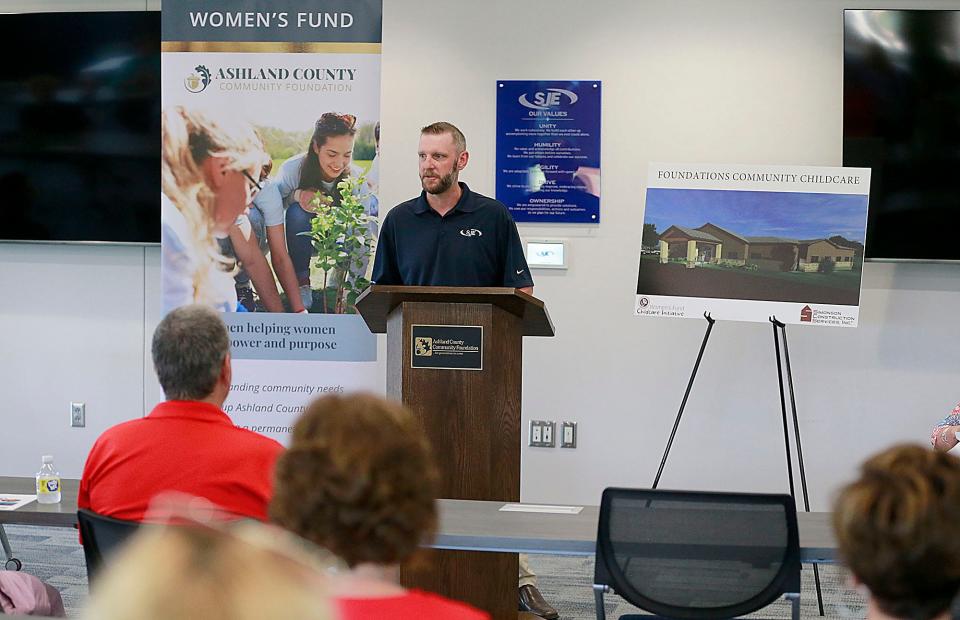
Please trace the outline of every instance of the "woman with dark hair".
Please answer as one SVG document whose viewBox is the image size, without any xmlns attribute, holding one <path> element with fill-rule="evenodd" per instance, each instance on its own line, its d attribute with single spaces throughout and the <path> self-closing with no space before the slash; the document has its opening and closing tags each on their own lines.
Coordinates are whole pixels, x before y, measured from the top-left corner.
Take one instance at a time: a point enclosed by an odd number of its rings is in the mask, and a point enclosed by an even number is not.
<svg viewBox="0 0 960 620">
<path fill-rule="evenodd" d="M 310 231 L 315 212 L 312 203 L 318 191 L 330 199 L 333 206 L 339 206 L 341 198 L 336 184 L 348 177 L 361 177 L 362 170 L 351 163 L 356 131 L 356 116 L 327 111 L 316 121 L 313 134 L 307 151 L 292 157 L 282 164 L 276 177 L 269 180 L 255 200 L 255 205 L 262 213 L 268 241 L 273 237 L 276 241 L 270 243 L 271 256 L 279 278 L 293 305 L 309 309 L 312 304 L 312 290 L 310 284 L 310 261 L 314 249 L 309 237 L 300 233 Z M 299 299 L 293 301 L 292 296 L 294 278 L 299 289 Z M 368 208 L 369 215 L 376 217 L 375 201 Z"/>
<path fill-rule="evenodd" d="M 295 423 L 288 451 L 280 457 L 275 469 L 275 490 L 269 507 L 270 519 L 284 528 L 337 555 L 350 569 L 331 577 L 330 587 L 341 620 L 362 620 L 380 618 L 431 620 L 489 620 L 489 615 L 470 606 L 430 593 L 403 588 L 398 582 L 400 564 L 408 560 L 436 527 L 439 476 L 427 439 L 412 414 L 401 405 L 372 395 L 333 396 L 316 399 Z"/>
</svg>

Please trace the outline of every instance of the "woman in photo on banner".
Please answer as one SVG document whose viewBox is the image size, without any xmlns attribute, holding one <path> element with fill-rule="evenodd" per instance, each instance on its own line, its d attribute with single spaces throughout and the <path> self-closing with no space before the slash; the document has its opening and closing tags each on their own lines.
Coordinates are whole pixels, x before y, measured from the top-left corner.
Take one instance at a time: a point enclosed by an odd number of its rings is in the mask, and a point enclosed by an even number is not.
<svg viewBox="0 0 960 620">
<path fill-rule="evenodd" d="M 356 116 L 327 111 L 316 122 L 307 151 L 289 158 L 280 167 L 276 175 L 268 180 L 254 202 L 262 214 L 269 240 L 272 228 L 285 223 L 286 248 L 270 246 L 271 254 L 288 251 L 296 276 L 300 300 L 304 308 L 310 309 L 314 301 L 314 292 L 311 283 L 311 260 L 314 255 L 314 247 L 310 235 L 315 217 L 318 199 L 325 201 L 333 208 L 341 206 L 342 196 L 337 183 L 350 179 L 358 179 L 364 176 L 363 170 L 352 162 L 356 132 Z M 377 199 L 364 185 L 358 185 L 355 192 L 363 204 L 366 215 L 373 219 L 377 216 Z M 333 274 L 327 285 L 334 285 L 349 274 L 341 273 Z M 359 273 L 353 273 L 353 277 L 364 276 L 368 258 Z M 375 232 L 375 220 L 370 222 L 370 231 Z M 284 286 L 289 298 L 291 292 Z"/>
<path fill-rule="evenodd" d="M 223 255 L 219 240 L 226 239 L 231 228 L 253 200 L 259 187 L 257 180 L 263 167 L 269 160 L 258 135 L 251 125 L 219 112 L 174 106 L 162 111 L 161 247 L 162 305 L 164 314 L 180 306 L 195 303 L 209 305 L 221 311 L 237 311 L 238 305 L 233 276 L 236 270 L 236 261 Z"/>
</svg>

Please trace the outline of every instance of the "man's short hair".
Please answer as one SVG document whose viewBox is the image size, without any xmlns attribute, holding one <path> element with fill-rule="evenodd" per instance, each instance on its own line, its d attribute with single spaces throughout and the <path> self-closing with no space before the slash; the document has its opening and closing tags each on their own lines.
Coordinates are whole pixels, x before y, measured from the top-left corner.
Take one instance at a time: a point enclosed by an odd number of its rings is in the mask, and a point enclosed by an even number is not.
<svg viewBox="0 0 960 620">
<path fill-rule="evenodd" d="M 954 533 L 960 518 L 960 461 L 953 456 L 924 447 L 904 444 L 886 450 L 872 457 L 861 466 L 859 478 L 842 489 L 835 501 L 833 523 L 841 557 L 856 578 L 866 586 L 882 611 L 893 617 L 927 620 L 945 612 L 960 588 L 960 540 Z"/>
<path fill-rule="evenodd" d="M 449 133 L 453 139 L 456 149 L 458 155 L 466 150 L 466 140 L 464 134 L 455 126 L 450 123 L 441 121 L 435 122 L 426 126 L 421 129 L 421 135 L 441 135 Z"/>
<path fill-rule="evenodd" d="M 209 307 L 200 305 L 188 305 L 176 309 L 167 314 L 159 324 L 154 332 L 151 349 L 154 366 L 159 382 L 168 400 L 202 400 L 213 392 L 224 361 L 229 351 L 229 340 L 225 325 L 218 312 Z"/>
</svg>

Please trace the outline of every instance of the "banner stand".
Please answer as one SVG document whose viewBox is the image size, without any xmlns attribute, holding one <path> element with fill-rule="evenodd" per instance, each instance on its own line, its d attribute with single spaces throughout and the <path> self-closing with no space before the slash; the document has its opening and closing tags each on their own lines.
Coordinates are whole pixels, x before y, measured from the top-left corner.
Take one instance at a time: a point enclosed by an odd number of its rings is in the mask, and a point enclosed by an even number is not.
<svg viewBox="0 0 960 620">
<path fill-rule="evenodd" d="M 802 451 L 800 431 L 797 413 L 795 393 L 786 332 L 786 325 L 772 315 L 769 319 L 773 329 L 774 348 L 776 359 L 784 438 L 784 444 L 790 494 L 796 503 L 794 479 L 788 428 L 784 382 L 784 366 L 786 370 L 786 378 L 790 396 L 791 409 L 801 482 L 801 487 L 805 512 L 810 512 L 810 507 Z M 680 422 L 715 322 L 708 311 L 703 315 L 708 323 L 700 349 L 689 380 L 674 424 L 652 487 L 657 489 L 661 477 Z M 818 565 L 813 563 L 814 576 L 820 616 L 825 616 L 824 610 Z M 784 353 L 781 356 L 781 339 Z"/>
</svg>

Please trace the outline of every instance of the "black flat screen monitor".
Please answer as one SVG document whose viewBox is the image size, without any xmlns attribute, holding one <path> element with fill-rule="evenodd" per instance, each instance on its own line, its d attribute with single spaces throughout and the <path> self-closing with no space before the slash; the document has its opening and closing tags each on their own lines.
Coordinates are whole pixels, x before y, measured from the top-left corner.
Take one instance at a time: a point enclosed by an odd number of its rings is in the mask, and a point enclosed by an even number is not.
<svg viewBox="0 0 960 620">
<path fill-rule="evenodd" d="M 159 242 L 160 148 L 160 12 L 79 12 L 0 15 L 0 48 L 5 59 L 0 80 L 0 240 L 76 242 L 81 241 L 148 243 Z"/>
<path fill-rule="evenodd" d="M 867 259 L 960 260 L 960 245 L 955 237 L 960 223 L 960 10 L 845 10 L 844 17 L 843 165 L 872 168 L 870 209 L 866 239 Z"/>
</svg>

